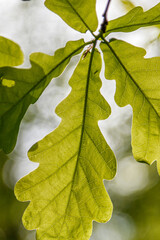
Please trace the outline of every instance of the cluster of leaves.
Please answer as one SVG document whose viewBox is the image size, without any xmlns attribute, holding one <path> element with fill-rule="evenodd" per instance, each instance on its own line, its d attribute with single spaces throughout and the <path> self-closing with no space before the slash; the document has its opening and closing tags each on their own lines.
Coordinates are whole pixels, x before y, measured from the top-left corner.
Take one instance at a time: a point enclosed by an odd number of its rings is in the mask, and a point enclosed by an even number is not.
<svg viewBox="0 0 160 240">
<path fill-rule="evenodd" d="M 104 21 L 107 26 L 105 33 L 100 29 L 99 34 L 95 35 L 98 24 L 95 8 L 96 0 L 61 0 L 46 0 L 45 4 L 47 8 L 59 15 L 69 26 L 82 33 L 89 31 L 92 35 L 92 40 L 85 43 L 83 39 L 68 42 L 65 47 L 58 50 L 51 56 L 41 53 L 34 53 L 30 55 L 31 69 L 14 68 L 23 62 L 23 54 L 18 45 L 0 36 L 0 147 L 6 153 L 11 152 L 15 146 L 20 123 L 30 104 L 35 103 L 51 80 L 61 74 L 73 56 L 82 52 L 85 46 L 89 46 L 87 50 L 83 52 L 82 56 L 69 82 L 72 90 L 68 97 L 60 103 L 56 110 L 57 115 L 62 119 L 59 127 L 32 147 L 28 154 L 31 161 L 40 163 L 39 167 L 16 184 L 15 195 L 21 201 L 31 201 L 23 217 L 23 223 L 27 229 L 37 229 L 37 239 L 47 240 L 52 239 L 67 239 L 88 240 L 92 231 L 92 221 L 104 222 L 110 219 L 112 212 L 112 204 L 103 184 L 103 179 L 112 179 L 116 172 L 116 161 L 112 151 L 106 142 L 98 127 L 98 121 L 107 118 L 111 112 L 110 107 L 100 93 L 101 81 L 99 77 L 101 69 L 101 56 L 96 46 L 100 41 L 100 47 L 102 51 L 105 65 L 105 79 L 116 80 L 116 90 L 115 99 L 117 104 L 122 107 L 130 104 L 133 109 L 132 142 L 133 154 L 136 160 L 150 164 L 156 160 L 159 173 L 160 173 L 160 89 L 160 58 L 145 59 L 146 50 L 133 46 L 126 42 L 116 39 L 105 40 L 108 35 L 115 32 L 130 32 L 143 27 L 160 24 L 160 3 L 145 13 L 141 7 L 134 8 L 124 16 L 108 22 Z"/>
</svg>

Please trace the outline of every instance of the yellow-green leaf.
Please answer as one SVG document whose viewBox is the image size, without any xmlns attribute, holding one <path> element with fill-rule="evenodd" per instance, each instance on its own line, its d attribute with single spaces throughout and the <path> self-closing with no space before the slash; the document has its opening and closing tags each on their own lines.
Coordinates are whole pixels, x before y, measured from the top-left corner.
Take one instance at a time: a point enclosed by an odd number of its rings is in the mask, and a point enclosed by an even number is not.
<svg viewBox="0 0 160 240">
<path fill-rule="evenodd" d="M 146 53 L 144 49 L 133 46 L 125 42 L 118 40 L 114 40 L 109 43 L 107 42 L 101 44 L 101 49 L 103 51 L 106 69 L 105 70 L 105 75 L 107 79 L 116 79 L 116 90 L 115 99 L 118 105 L 122 107 L 128 104 L 132 105 L 133 111 L 132 136 L 132 144 L 133 154 L 136 160 L 140 161 L 144 161 L 150 164 L 154 161 L 157 160 L 158 170 L 160 174 L 160 58 L 156 57 L 148 59 L 145 59 L 144 57 Z"/>
<path fill-rule="evenodd" d="M 52 79 L 60 75 L 63 71 L 66 66 L 70 61 L 71 57 L 81 52 L 84 46 L 86 45 L 83 40 L 77 40 L 79 41 L 68 42 L 65 47 L 60 49 L 56 51 L 54 56 L 50 56 L 42 53 L 33 53 L 30 57 L 32 67 L 29 69 L 20 69 L 8 67 L 4 67 L 0 68 L 0 147 L 7 153 L 11 152 L 15 145 L 19 128 L 20 123 L 24 115 L 30 104 L 36 103 L 36 101 Z"/>
<path fill-rule="evenodd" d="M 98 26 L 98 22 L 96 12 L 96 0 L 69 0 L 46 0 L 45 2 L 45 6 L 52 11 L 57 14 L 70 26 L 76 30 L 81 32 L 84 33 L 88 30 L 91 32 L 97 31 L 96 30 Z"/>
<path fill-rule="evenodd" d="M 10 40 L 1 36 L 0 37 L 0 67 L 7 66 L 17 66 L 23 63 L 23 54 L 20 48 L 17 44 Z"/>
<path fill-rule="evenodd" d="M 2 85 L 7 87 L 11 87 L 15 86 L 15 81 L 7 79 L 3 79 L 2 77 L 1 82 L 2 80 Z"/>
<path fill-rule="evenodd" d="M 123 4 L 125 9 L 128 11 L 134 8 L 136 6 L 131 2 L 133 1 L 127 0 L 121 0 L 122 4 Z"/>
<path fill-rule="evenodd" d="M 125 15 L 109 22 L 107 26 L 107 30 L 105 34 L 105 36 L 106 36 L 112 32 L 129 32 L 134 31 L 142 27 L 152 26 L 155 25 L 159 25 L 160 23 L 160 3 L 157 4 L 157 5 L 145 12 L 142 11 L 144 10 L 140 7 L 136 7 L 134 8 L 129 12 Z"/>
<path fill-rule="evenodd" d="M 103 184 L 103 179 L 112 179 L 115 174 L 116 168 L 115 158 L 99 129 L 98 124 L 98 120 L 107 118 L 110 113 L 110 107 L 100 93 L 101 82 L 99 76 L 101 68 L 101 60 L 98 51 L 95 51 L 93 57 L 93 53 L 88 53 L 86 57 L 81 59 L 69 82 L 72 90 L 69 96 L 57 107 L 56 112 L 62 119 L 59 127 L 32 147 L 29 152 L 29 157 L 31 161 L 40 163 L 39 167 L 27 176 L 23 178 L 16 184 L 15 191 L 16 197 L 21 201 L 31 201 L 23 217 L 24 226 L 28 229 L 37 229 L 37 240 L 49 240 L 53 239 L 58 240 L 88 240 L 92 231 L 92 221 L 104 222 L 110 219 L 112 212 L 112 204 Z"/>
</svg>

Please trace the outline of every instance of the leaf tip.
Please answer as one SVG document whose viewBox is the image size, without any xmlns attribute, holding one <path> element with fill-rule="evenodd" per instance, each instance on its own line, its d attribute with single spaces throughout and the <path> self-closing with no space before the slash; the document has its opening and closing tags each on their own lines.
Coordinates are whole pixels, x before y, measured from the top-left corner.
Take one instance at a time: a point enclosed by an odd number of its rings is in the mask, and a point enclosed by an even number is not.
<svg viewBox="0 0 160 240">
<path fill-rule="evenodd" d="M 38 143 L 36 143 L 29 149 L 28 154 L 29 156 L 30 154 L 38 149 Z"/>
</svg>

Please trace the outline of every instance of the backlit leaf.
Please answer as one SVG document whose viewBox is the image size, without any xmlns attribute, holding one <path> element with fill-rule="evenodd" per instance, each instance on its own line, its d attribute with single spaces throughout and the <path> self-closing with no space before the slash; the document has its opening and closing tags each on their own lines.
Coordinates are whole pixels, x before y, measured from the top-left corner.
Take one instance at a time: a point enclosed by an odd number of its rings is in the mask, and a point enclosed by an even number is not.
<svg viewBox="0 0 160 240">
<path fill-rule="evenodd" d="M 23 223 L 27 229 L 37 229 L 37 240 L 43 240 L 59 239 L 88 240 L 92 231 L 92 221 L 104 222 L 110 219 L 112 212 L 112 204 L 103 184 L 103 179 L 112 179 L 115 174 L 116 168 L 115 158 L 99 129 L 98 124 L 98 120 L 107 118 L 110 113 L 110 107 L 100 93 L 101 82 L 99 76 L 101 68 L 101 60 L 98 51 L 92 51 L 92 54 L 88 53 L 86 57 L 81 59 L 69 82 L 72 90 L 68 97 L 57 107 L 56 112 L 62 119 L 58 128 L 32 147 L 29 152 L 29 156 L 30 160 L 40 163 L 39 167 L 27 176 L 23 178 L 16 184 L 15 193 L 18 199 L 22 201 L 32 200 L 23 216 Z"/>
<path fill-rule="evenodd" d="M 107 79 L 116 79 L 117 88 L 115 96 L 115 99 L 118 105 L 122 107 L 128 104 L 132 105 L 133 111 L 132 140 L 132 144 L 133 154 L 136 160 L 140 161 L 144 161 L 150 164 L 157 159 L 158 170 L 160 175 L 160 58 L 156 57 L 149 59 L 143 59 L 146 53 L 144 49 L 133 46 L 125 42 L 118 40 L 114 40 L 109 43 L 107 42 L 101 44 L 101 48 L 104 54 L 104 58 L 106 67 L 105 71 L 105 75 Z"/>
<path fill-rule="evenodd" d="M 17 44 L 10 40 L 1 36 L 0 37 L 0 67 L 7 66 L 17 66 L 23 63 L 23 54 L 20 48 Z"/>
<path fill-rule="evenodd" d="M 109 22 L 107 26 L 107 30 L 105 34 L 105 36 L 112 32 L 129 32 L 134 31 L 142 27 L 144 27 L 156 25 L 160 24 L 160 3 L 158 3 L 158 4 L 149 10 L 145 12 L 142 11 L 144 10 L 140 7 L 136 7 L 129 12 L 125 15 Z"/>
<path fill-rule="evenodd" d="M 133 1 L 127 0 L 121 0 L 122 3 L 125 9 L 128 11 L 134 8 L 136 6 L 131 2 Z"/>
<path fill-rule="evenodd" d="M 34 104 L 46 87 L 52 79 L 60 75 L 63 71 L 66 66 L 70 61 L 71 57 L 81 52 L 84 46 L 86 45 L 83 40 L 80 40 L 72 42 L 68 42 L 65 48 L 60 49 L 56 51 L 54 56 L 50 56 L 42 53 L 34 53 L 30 55 L 31 69 L 20 69 L 8 67 L 4 67 L 0 68 L 0 147 L 7 153 L 11 152 L 15 145 L 17 137 L 19 126 L 22 119 L 24 115 L 30 104 Z"/>
<path fill-rule="evenodd" d="M 45 2 L 45 6 L 55 13 L 59 15 L 67 24 L 76 30 L 81 32 L 84 33 L 88 30 L 92 32 L 96 31 L 96 30 L 98 26 L 98 22 L 95 8 L 96 6 L 96 0 L 69 0 L 60 0 L 62 1 L 56 0 L 46 0 Z"/>
</svg>

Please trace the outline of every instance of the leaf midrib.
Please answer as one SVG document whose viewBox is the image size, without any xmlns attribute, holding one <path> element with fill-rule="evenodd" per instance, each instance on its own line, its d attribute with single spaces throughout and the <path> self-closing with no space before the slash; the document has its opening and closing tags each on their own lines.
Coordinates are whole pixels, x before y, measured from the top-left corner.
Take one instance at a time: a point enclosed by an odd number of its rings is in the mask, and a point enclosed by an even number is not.
<svg viewBox="0 0 160 240">
<path fill-rule="evenodd" d="M 124 65 L 118 56 L 115 52 L 114 50 L 107 41 L 103 38 L 103 39 L 109 48 L 112 52 L 115 57 L 116 57 L 118 61 L 121 65 L 132 81 L 140 91 L 141 93 L 145 98 L 149 104 L 153 109 L 158 117 L 159 119 L 160 117 L 157 111 L 150 101 L 149 100 L 146 95 L 140 87 L 136 82 L 130 73 Z"/>
<path fill-rule="evenodd" d="M 142 24 L 142 23 L 133 24 L 120 27 L 114 28 L 112 28 L 105 32 L 108 34 L 110 34 L 110 33 L 115 31 L 116 30 L 128 28 L 133 27 L 141 26 L 144 27 L 142 26 L 147 27 L 145 25 L 149 26 L 153 25 L 157 25 L 160 24 L 160 19 L 159 21 L 151 22 L 147 22 Z M 131 30 L 133 31 L 137 30 L 136 28 L 135 30 Z"/>
<path fill-rule="evenodd" d="M 89 26 L 88 26 L 80 15 L 73 6 L 70 2 L 71 1 L 67 0 L 65 1 L 69 4 L 72 9 L 77 15 L 86 27 L 91 33 L 92 34 L 93 34 L 92 31 Z"/>
<path fill-rule="evenodd" d="M 60 233 L 63 227 L 66 217 L 67 210 L 69 205 L 72 191 L 73 185 L 74 185 L 74 181 L 76 173 L 78 167 L 79 159 L 81 152 L 81 148 L 83 140 L 83 136 L 84 132 L 85 124 L 86 115 L 87 105 L 88 94 L 89 84 L 91 69 L 93 58 L 96 42 L 97 41 L 95 41 L 93 46 L 90 58 L 88 71 L 86 84 L 85 99 L 83 113 L 82 127 L 80 141 L 79 146 L 79 150 L 77 155 L 77 159 L 74 172 L 73 173 L 71 189 L 68 199 L 68 201 L 66 207 L 66 211 L 65 209 L 63 224 L 62 222 L 61 228 L 59 233 Z"/>
<path fill-rule="evenodd" d="M 29 91 L 26 91 L 28 92 L 24 94 L 22 98 L 19 99 L 16 103 L 12 105 L 12 107 L 7 110 L 1 117 L 3 117 L 9 112 L 15 108 L 21 101 L 23 101 L 24 98 L 31 92 L 41 84 L 41 82 L 43 82 L 46 78 L 47 77 L 58 67 L 69 58 L 82 48 L 91 43 L 92 42 L 89 42 L 85 43 L 70 54 L 59 63 L 52 69 L 42 78 L 34 85 L 33 86 Z"/>
</svg>

